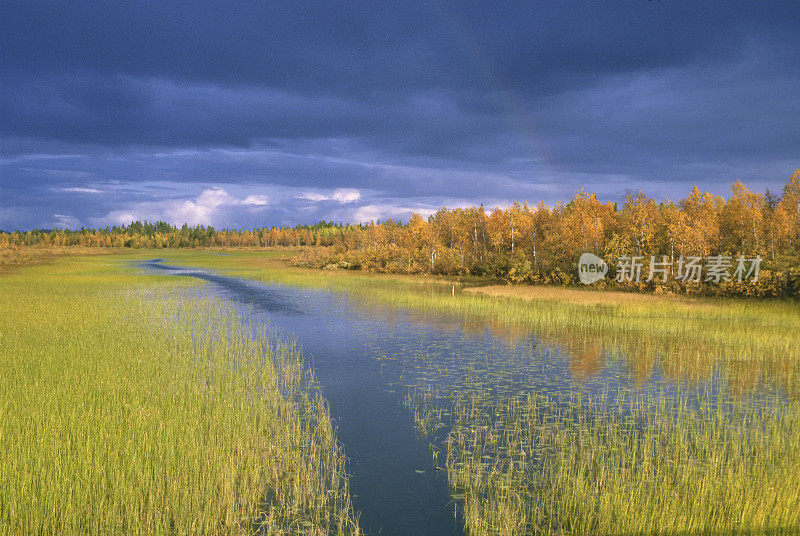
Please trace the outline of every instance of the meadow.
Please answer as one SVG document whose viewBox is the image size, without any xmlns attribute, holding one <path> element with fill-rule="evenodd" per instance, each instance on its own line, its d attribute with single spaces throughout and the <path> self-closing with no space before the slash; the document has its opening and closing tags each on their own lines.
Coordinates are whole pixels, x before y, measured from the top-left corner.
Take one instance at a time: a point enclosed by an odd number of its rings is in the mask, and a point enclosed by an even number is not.
<svg viewBox="0 0 800 536">
<path fill-rule="evenodd" d="M 344 454 L 337 445 L 324 400 L 311 394 L 308 372 L 296 347 L 278 346 L 247 336 L 232 309 L 200 297 L 189 280 L 134 274 L 127 261 L 164 256 L 169 264 L 207 268 L 246 279 L 328 290 L 345 296 L 357 307 L 407 308 L 444 327 L 524 345 L 534 336 L 537 357 L 565 361 L 577 385 L 590 384 L 611 366 L 622 369 L 631 382 L 621 389 L 532 390 L 498 357 L 488 372 L 476 365 L 487 356 L 408 349 L 400 356 L 374 355 L 401 367 L 407 406 L 421 436 L 430 442 L 432 468 L 445 471 L 468 535 L 559 534 L 800 534 L 800 413 L 800 305 L 794 300 L 729 299 L 647 295 L 549 287 L 479 286 L 480 281 L 292 267 L 292 251 L 153 250 L 102 257 L 61 260 L 40 266 L 16 269 L 0 277 L 8 306 L 3 314 L 1 359 L 4 400 L 0 432 L 0 523 L 8 532 L 265 533 L 358 533 L 357 522 L 349 498 Z"/>
<path fill-rule="evenodd" d="M 189 280 L 142 275 L 128 263 L 135 255 L 51 259 L 38 266 L 17 267 L 0 276 L 0 393 L 0 534 L 360 534 L 350 502 L 344 456 L 336 440 L 327 405 L 317 394 L 298 348 L 268 342 L 243 328 L 232 308 L 202 297 Z"/>
</svg>

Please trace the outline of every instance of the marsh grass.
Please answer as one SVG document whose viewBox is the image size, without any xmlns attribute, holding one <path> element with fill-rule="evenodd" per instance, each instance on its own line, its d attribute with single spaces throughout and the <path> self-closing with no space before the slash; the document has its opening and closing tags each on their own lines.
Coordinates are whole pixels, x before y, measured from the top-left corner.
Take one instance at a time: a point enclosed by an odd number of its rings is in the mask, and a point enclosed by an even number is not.
<svg viewBox="0 0 800 536">
<path fill-rule="evenodd" d="M 800 302 L 789 300 L 699 298 L 542 287 L 495 287 L 461 290 L 457 283 L 447 279 L 344 271 L 329 272 L 292 267 L 287 262 L 290 252 L 236 252 L 221 256 L 200 252 L 175 252 L 170 262 L 216 269 L 232 275 L 268 282 L 318 288 L 343 293 L 366 306 L 381 305 L 406 308 L 431 314 L 458 318 L 465 330 L 483 331 L 487 327 L 499 337 L 514 341 L 535 334 L 548 344 L 559 348 L 574 361 L 575 368 L 596 366 L 590 357 L 611 354 L 622 356 L 635 376 L 643 380 L 651 374 L 656 365 L 667 375 L 679 380 L 697 381 L 709 377 L 716 366 L 724 366 L 732 390 L 747 391 L 766 381 L 794 396 L 800 395 L 800 349 L 796 335 L 800 330 Z"/>
<path fill-rule="evenodd" d="M 563 401 L 552 397 L 533 397 L 494 408 L 493 419 L 475 419 L 481 412 L 463 405 L 455 413 L 453 428 L 447 438 L 447 467 L 450 483 L 464 499 L 464 514 L 468 534 L 796 534 L 800 528 L 800 473 L 796 472 L 800 459 L 797 446 L 800 410 L 797 401 L 768 407 L 694 406 L 685 401 L 673 404 L 643 398 L 610 407 L 585 397 L 575 396 Z"/>
<path fill-rule="evenodd" d="M 406 350 L 408 358 L 388 356 L 402 365 L 407 394 L 404 401 L 421 436 L 431 443 L 432 464 L 446 468 L 454 499 L 462 505 L 468 534 L 800 534 L 800 473 L 793 468 L 800 467 L 800 400 L 788 398 L 783 391 L 733 392 L 721 368 L 714 372 L 713 379 L 694 384 L 654 378 L 644 387 L 615 382 L 599 391 L 580 384 L 555 386 L 529 381 L 517 354 L 491 351 L 482 356 L 467 348 L 445 346 L 433 350 L 428 342 Z M 528 369 L 546 365 L 548 349 L 538 347 L 529 357 Z M 607 373 L 617 369 L 612 357 Z"/>
<path fill-rule="evenodd" d="M 104 248 L 75 246 L 52 246 L 50 247 L 0 247 L 0 274 L 10 272 L 22 267 L 49 263 L 60 257 L 96 255 L 106 255 L 114 253 L 122 253 L 122 250 L 112 250 Z"/>
<path fill-rule="evenodd" d="M 682 386 L 677 392 L 642 392 L 635 385 L 623 393 L 596 398 L 583 393 L 529 393 L 512 397 L 475 369 L 449 391 L 411 380 L 405 402 L 419 430 L 430 440 L 433 466 L 445 465 L 455 500 L 463 505 L 467 533 L 474 536 L 506 534 L 798 534 L 800 530 L 800 358 L 797 340 L 800 318 L 797 301 L 611 296 L 596 297 L 585 291 L 550 291 L 527 297 L 442 292 L 443 284 L 411 285 L 401 277 L 375 277 L 365 274 L 312 272 L 288 267 L 279 259 L 266 259 L 251 254 L 201 261 L 184 255 L 183 262 L 219 269 L 236 269 L 235 276 L 342 291 L 361 303 L 408 307 L 414 310 L 458 317 L 466 331 L 489 329 L 512 340 L 534 335 L 569 361 L 573 374 L 591 374 L 611 356 L 625 362 L 634 378 L 648 378 L 654 369 Z M 432 378 L 446 371 L 441 362 L 429 363 L 422 357 L 411 356 L 401 363 L 417 378 L 426 374 Z M 710 395 L 708 385 L 717 385 Z"/>
<path fill-rule="evenodd" d="M 344 457 L 336 441 L 327 406 L 309 385 L 312 381 L 296 348 L 253 337 L 241 324 L 232 309 L 189 294 L 190 281 L 155 276 L 139 277 L 110 257 L 61 260 L 45 266 L 28 267 L 0 277 L 0 392 L 0 534 L 359 534 L 350 503 Z"/>
</svg>

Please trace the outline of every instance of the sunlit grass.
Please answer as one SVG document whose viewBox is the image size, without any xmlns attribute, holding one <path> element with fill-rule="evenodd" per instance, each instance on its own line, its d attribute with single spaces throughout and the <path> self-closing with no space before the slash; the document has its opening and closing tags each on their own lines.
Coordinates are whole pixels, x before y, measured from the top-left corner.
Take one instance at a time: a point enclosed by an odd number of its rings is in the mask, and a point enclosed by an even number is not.
<svg viewBox="0 0 800 536">
<path fill-rule="evenodd" d="M 444 392 L 420 391 L 420 385 L 409 386 L 407 404 L 419 429 L 431 435 L 433 463 L 447 470 L 455 501 L 462 502 L 468 534 L 797 534 L 800 530 L 800 350 L 797 343 L 800 309 L 796 301 L 665 297 L 557 289 L 450 292 L 452 282 L 430 279 L 419 285 L 414 278 L 306 270 L 287 266 L 280 258 L 251 253 L 218 257 L 192 252 L 174 256 L 174 262 L 223 270 L 242 277 L 346 292 L 358 302 L 396 306 L 458 318 L 465 330 L 491 328 L 498 336 L 514 339 L 535 334 L 544 345 L 555 348 L 580 371 L 588 361 L 607 359 L 612 355 L 626 363 L 634 378 L 647 378 L 657 367 L 667 378 L 682 385 L 678 393 L 638 393 L 634 388 L 609 398 L 594 399 L 584 394 L 536 393 L 522 397 L 508 396 L 480 377 Z M 409 366 L 430 369 L 432 384 L 444 365 L 414 358 Z M 720 381 L 716 396 L 709 395 L 708 386 Z"/>
<path fill-rule="evenodd" d="M 114 250 L 103 248 L 75 246 L 63 247 L 61 246 L 57 247 L 51 246 L 49 247 L 0 247 L 0 274 L 9 272 L 21 267 L 44 264 L 49 263 L 60 257 L 75 256 L 119 254 L 121 250 Z"/>
<path fill-rule="evenodd" d="M 468 534 L 796 534 L 800 529 L 800 450 L 797 445 L 800 422 L 800 406 L 797 401 L 763 408 L 694 406 L 685 399 L 674 404 L 637 399 L 630 403 L 609 406 L 578 395 L 569 400 L 544 397 L 493 405 L 491 418 L 470 405 L 459 405 L 447 443 L 447 471 L 452 486 L 463 498 Z"/>
<path fill-rule="evenodd" d="M 398 362 L 408 394 L 404 400 L 420 433 L 430 442 L 433 465 L 447 470 L 454 500 L 462 502 L 468 534 L 800 534 L 800 473 L 793 468 L 800 466 L 800 401 L 780 389 L 734 391 L 728 380 L 740 383 L 736 370 L 717 368 L 712 377 L 693 383 L 666 378 L 652 379 L 640 389 L 622 377 L 598 391 L 581 382 L 550 384 L 542 379 L 558 377 L 560 356 L 544 344 L 523 352 L 433 345 L 428 341 L 382 359 Z M 599 365 L 608 374 L 619 374 L 618 360 L 606 355 Z M 673 371 L 683 375 L 677 362 Z"/>
<path fill-rule="evenodd" d="M 0 533 L 9 534 L 265 534 L 358 534 L 351 510 L 343 456 L 337 444 L 326 405 L 307 388 L 309 378 L 296 349 L 252 338 L 229 308 L 190 295 L 189 280 L 137 275 L 124 266 L 128 256 L 61 260 L 44 266 L 21 268 L 0 277 L 0 392 Z"/>
</svg>

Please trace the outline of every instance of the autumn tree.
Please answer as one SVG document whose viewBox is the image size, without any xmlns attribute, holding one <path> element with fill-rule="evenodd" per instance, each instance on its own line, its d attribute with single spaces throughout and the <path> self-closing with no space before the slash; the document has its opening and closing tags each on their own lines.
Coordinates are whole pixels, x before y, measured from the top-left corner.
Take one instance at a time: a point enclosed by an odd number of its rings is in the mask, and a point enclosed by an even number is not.
<svg viewBox="0 0 800 536">
<path fill-rule="evenodd" d="M 663 235 L 662 230 L 664 223 L 662 213 L 654 200 L 640 191 L 635 193 L 628 192 L 625 197 L 619 219 L 619 234 L 625 241 L 633 247 L 634 251 L 628 252 L 643 255 L 655 254 L 663 250 L 660 240 Z"/>
<path fill-rule="evenodd" d="M 722 198 L 707 192 L 701 192 L 699 188 L 695 186 L 689 196 L 678 202 L 683 215 L 671 223 L 675 226 L 671 233 L 682 244 L 678 251 L 685 256 L 693 255 L 706 256 L 718 250 L 720 237 L 719 216 L 724 202 Z"/>
<path fill-rule="evenodd" d="M 612 203 L 603 203 L 598 200 L 595 194 L 590 194 L 584 191 L 579 191 L 573 197 L 563 211 L 560 239 L 564 245 L 564 249 L 572 254 L 581 251 L 592 251 L 598 253 L 602 252 L 606 240 L 614 231 L 616 227 L 616 219 L 615 208 Z"/>
<path fill-rule="evenodd" d="M 794 171 L 784 189 L 783 197 L 782 201 L 784 209 L 789 217 L 789 226 L 790 242 L 789 247 L 800 248 L 800 169 Z"/>
<path fill-rule="evenodd" d="M 722 208 L 720 216 L 721 248 L 732 254 L 736 253 L 759 254 L 766 253 L 762 248 L 764 244 L 763 236 L 765 201 L 764 196 L 751 191 L 738 179 L 731 187 L 731 196 Z"/>
<path fill-rule="evenodd" d="M 505 249 L 510 243 L 510 221 L 507 213 L 497 206 L 490 214 L 486 224 L 486 229 L 488 238 L 493 250 L 499 258 Z"/>
</svg>

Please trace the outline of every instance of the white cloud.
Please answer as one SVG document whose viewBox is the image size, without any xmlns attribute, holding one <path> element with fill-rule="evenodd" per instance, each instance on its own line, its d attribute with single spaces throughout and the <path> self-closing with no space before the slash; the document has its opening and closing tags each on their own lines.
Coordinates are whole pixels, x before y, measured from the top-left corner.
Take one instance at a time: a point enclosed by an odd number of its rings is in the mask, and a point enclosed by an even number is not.
<svg viewBox="0 0 800 536">
<path fill-rule="evenodd" d="M 315 202 L 325 201 L 330 199 L 330 197 L 319 193 L 312 192 L 308 192 L 298 196 L 298 199 L 302 199 L 309 200 Z"/>
<path fill-rule="evenodd" d="M 361 195 L 359 191 L 354 189 L 336 189 L 333 194 L 332 199 L 341 203 L 347 203 L 354 202 L 360 199 Z"/>
<path fill-rule="evenodd" d="M 390 218 L 406 220 L 414 213 L 418 213 L 425 217 L 432 215 L 437 211 L 433 209 L 418 207 L 408 207 L 389 204 L 372 204 L 362 206 L 352 211 L 351 217 L 346 220 L 361 223 L 367 223 L 371 221 L 385 220 Z"/>
<path fill-rule="evenodd" d="M 334 189 L 331 193 L 324 194 L 317 191 L 304 193 L 298 196 L 298 198 L 308 200 L 314 202 L 331 201 L 335 201 L 343 204 L 355 202 L 361 199 L 361 193 L 356 189 L 344 188 Z"/>
<path fill-rule="evenodd" d="M 265 195 L 250 195 L 246 197 L 241 201 L 241 205 L 252 206 L 265 206 L 269 204 L 269 197 Z"/>
<path fill-rule="evenodd" d="M 61 229 L 78 229 L 82 227 L 81 223 L 78 219 L 74 217 L 69 215 L 59 214 L 52 214 L 55 219 L 51 224 L 50 227 Z"/>
<path fill-rule="evenodd" d="M 220 188 L 205 189 L 195 200 L 187 200 L 168 206 L 164 212 L 166 220 L 172 223 L 181 223 L 185 222 L 191 225 L 211 225 L 212 217 L 219 207 L 227 205 L 234 205 L 238 203 L 238 200 L 229 195 L 224 189 Z"/>
<path fill-rule="evenodd" d="M 125 225 L 130 223 L 139 219 L 135 214 L 131 212 L 119 211 L 113 211 L 107 216 L 111 223 L 118 225 Z"/>
<path fill-rule="evenodd" d="M 165 221 L 174 225 L 181 225 L 185 223 L 192 226 L 201 225 L 219 225 L 219 220 L 225 211 L 233 207 L 263 207 L 269 204 L 269 196 L 256 194 L 246 196 L 242 199 L 229 194 L 226 190 L 220 187 L 213 187 L 202 191 L 200 195 L 194 198 L 147 202 L 138 203 L 123 210 L 117 210 L 109 212 L 105 219 L 111 224 L 122 225 L 138 220 L 154 222 L 159 221 Z"/>
<path fill-rule="evenodd" d="M 61 191 L 66 192 L 80 193 L 99 194 L 103 192 L 98 189 L 93 188 L 73 187 L 64 188 L 60 189 Z"/>
</svg>

